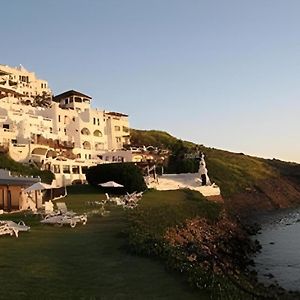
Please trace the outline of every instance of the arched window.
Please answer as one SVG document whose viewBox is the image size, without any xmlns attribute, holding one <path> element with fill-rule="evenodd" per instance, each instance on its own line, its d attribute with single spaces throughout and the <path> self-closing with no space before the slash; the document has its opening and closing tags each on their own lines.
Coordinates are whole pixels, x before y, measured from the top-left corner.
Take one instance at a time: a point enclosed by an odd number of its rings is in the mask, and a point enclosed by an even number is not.
<svg viewBox="0 0 300 300">
<path fill-rule="evenodd" d="M 82 128 L 81 133 L 81 134 L 86 135 L 90 135 L 90 132 L 88 128 Z"/>
<path fill-rule="evenodd" d="M 94 132 L 94 136 L 101 137 L 103 136 L 102 132 L 99 130 L 95 130 Z"/>
<path fill-rule="evenodd" d="M 83 144 L 83 148 L 87 150 L 91 150 L 91 144 L 87 141 L 86 140 Z"/>
</svg>

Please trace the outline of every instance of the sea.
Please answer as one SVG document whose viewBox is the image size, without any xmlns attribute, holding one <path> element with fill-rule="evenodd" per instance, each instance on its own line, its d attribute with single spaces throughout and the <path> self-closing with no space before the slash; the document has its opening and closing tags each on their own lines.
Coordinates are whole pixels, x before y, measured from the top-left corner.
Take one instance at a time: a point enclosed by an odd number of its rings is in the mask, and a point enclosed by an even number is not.
<svg viewBox="0 0 300 300">
<path fill-rule="evenodd" d="M 262 227 L 259 233 L 255 237 L 260 243 L 262 247 L 261 251 L 254 258 L 259 281 L 268 284 L 278 283 L 279 285 L 287 290 L 296 291 L 300 291 L 300 208 L 295 210 L 287 209 L 265 215 L 260 217 Z"/>
</svg>

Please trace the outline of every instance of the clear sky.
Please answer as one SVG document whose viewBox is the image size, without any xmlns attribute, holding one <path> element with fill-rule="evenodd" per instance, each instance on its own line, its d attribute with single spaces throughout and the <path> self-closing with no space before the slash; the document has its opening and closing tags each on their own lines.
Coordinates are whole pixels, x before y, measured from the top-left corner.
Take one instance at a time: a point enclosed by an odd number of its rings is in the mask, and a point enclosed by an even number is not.
<svg viewBox="0 0 300 300">
<path fill-rule="evenodd" d="M 132 128 L 165 130 L 178 137 L 209 146 L 260 156 L 300 162 L 300 75 L 300 0 L 217 0 L 70 0 L 21 0 L 7 1 L 1 0 L 1 11 L 0 64 L 22 65 L 48 81 L 55 95 L 72 88 L 93 96 L 95 107 L 128 113 Z"/>
</svg>

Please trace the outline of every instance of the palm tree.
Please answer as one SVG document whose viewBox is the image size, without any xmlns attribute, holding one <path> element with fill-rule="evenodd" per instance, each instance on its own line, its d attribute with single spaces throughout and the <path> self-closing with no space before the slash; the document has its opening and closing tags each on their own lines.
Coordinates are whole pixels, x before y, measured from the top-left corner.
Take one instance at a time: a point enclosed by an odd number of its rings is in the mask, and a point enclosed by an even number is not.
<svg viewBox="0 0 300 300">
<path fill-rule="evenodd" d="M 33 100 L 32 106 L 37 107 L 50 107 L 52 103 L 52 95 L 51 95 L 44 91 L 42 94 L 43 95 L 38 95 L 34 97 L 34 102 Z"/>
</svg>

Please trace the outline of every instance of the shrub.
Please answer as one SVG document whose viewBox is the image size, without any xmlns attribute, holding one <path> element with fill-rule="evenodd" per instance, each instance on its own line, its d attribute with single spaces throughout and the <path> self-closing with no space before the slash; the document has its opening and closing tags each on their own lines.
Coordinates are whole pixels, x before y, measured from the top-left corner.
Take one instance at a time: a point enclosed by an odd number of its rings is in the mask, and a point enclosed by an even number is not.
<svg viewBox="0 0 300 300">
<path fill-rule="evenodd" d="M 140 170 L 135 164 L 131 163 L 115 163 L 111 164 L 104 164 L 98 165 L 94 167 L 89 168 L 86 174 L 86 178 L 90 185 L 98 186 L 100 182 L 103 183 L 109 181 L 114 181 L 124 186 L 124 190 L 128 192 L 143 191 L 147 188 L 144 179 Z"/>
</svg>

